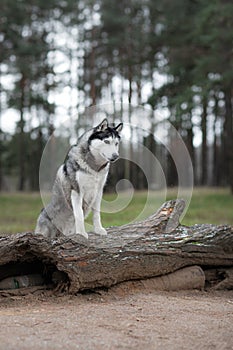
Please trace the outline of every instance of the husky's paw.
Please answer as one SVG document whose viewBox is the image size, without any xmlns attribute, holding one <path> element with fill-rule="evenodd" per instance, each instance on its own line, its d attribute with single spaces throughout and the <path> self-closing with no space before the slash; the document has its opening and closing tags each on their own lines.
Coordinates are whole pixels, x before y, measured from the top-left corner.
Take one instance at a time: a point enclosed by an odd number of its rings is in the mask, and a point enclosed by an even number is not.
<svg viewBox="0 0 233 350">
<path fill-rule="evenodd" d="M 88 234 L 85 232 L 77 232 L 77 234 L 82 236 L 86 238 L 87 240 L 88 238 Z"/>
<path fill-rule="evenodd" d="M 102 227 L 94 229 L 94 232 L 99 235 L 107 235 L 107 231 Z"/>
</svg>

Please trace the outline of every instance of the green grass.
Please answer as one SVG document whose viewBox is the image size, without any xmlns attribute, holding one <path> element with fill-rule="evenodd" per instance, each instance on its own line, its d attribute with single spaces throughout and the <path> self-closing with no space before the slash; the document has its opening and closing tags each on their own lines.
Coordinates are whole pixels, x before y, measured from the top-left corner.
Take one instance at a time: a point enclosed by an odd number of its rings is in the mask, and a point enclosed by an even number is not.
<svg viewBox="0 0 233 350">
<path fill-rule="evenodd" d="M 147 199 L 147 192 L 135 192 L 128 206 L 127 202 L 130 198 L 130 193 L 121 193 L 119 197 L 114 194 L 105 194 L 103 206 L 102 220 L 105 227 L 125 224 L 134 220 L 138 220 L 151 214 L 156 211 L 163 201 L 176 197 L 176 190 L 169 190 L 165 199 L 160 192 L 150 192 L 150 198 Z M 190 225 L 198 223 L 227 224 L 233 225 L 233 197 L 228 189 L 198 189 L 194 190 L 190 205 L 186 214 L 181 224 Z M 37 217 L 43 205 L 39 193 L 25 193 L 21 194 L 17 193 L 9 194 L 5 193 L 0 195 L 0 234 L 15 233 L 25 231 L 30 231 L 34 229 Z M 139 215 L 145 206 L 145 211 L 143 215 Z M 91 223 L 91 217 L 89 217 L 86 223 Z M 106 214 L 106 209 L 113 212 Z M 86 229 L 91 229 L 88 225 Z M 118 206 L 119 210 L 115 208 Z"/>
<path fill-rule="evenodd" d="M 228 224 L 233 225 L 233 196 L 228 189 L 199 189 L 194 191 L 189 208 L 181 224 L 190 225 L 201 223 L 224 224 Z"/>
<path fill-rule="evenodd" d="M 6 193 L 0 195 L 0 234 L 9 233 L 13 233 L 25 231 L 30 231 L 34 229 L 37 216 L 43 206 L 39 193 L 18 193 L 10 194 Z"/>
</svg>

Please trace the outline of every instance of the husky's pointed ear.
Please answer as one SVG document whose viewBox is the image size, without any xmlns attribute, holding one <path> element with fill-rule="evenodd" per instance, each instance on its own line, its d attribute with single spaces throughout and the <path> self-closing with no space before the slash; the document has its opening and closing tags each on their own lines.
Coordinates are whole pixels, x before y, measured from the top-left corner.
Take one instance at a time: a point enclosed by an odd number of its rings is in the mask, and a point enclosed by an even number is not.
<svg viewBox="0 0 233 350">
<path fill-rule="evenodd" d="M 107 129 L 108 127 L 108 122 L 106 118 L 99 124 L 99 125 L 95 127 L 95 130 L 98 131 L 103 131 Z"/>
<path fill-rule="evenodd" d="M 118 124 L 115 128 L 115 129 L 119 134 L 121 132 L 123 127 L 123 123 Z"/>
</svg>

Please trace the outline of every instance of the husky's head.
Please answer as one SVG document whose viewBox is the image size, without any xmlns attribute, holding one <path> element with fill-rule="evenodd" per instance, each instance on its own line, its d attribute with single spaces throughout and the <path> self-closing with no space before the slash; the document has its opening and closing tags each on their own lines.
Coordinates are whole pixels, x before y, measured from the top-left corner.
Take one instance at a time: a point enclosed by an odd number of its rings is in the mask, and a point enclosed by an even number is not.
<svg viewBox="0 0 233 350">
<path fill-rule="evenodd" d="M 114 162 L 119 156 L 119 149 L 120 133 L 123 127 L 123 123 L 118 124 L 116 127 L 110 127 L 106 118 L 100 124 L 93 129 L 93 133 L 90 136 L 88 141 L 90 150 L 93 155 L 97 158 L 102 158 L 103 161 L 109 161 Z"/>
</svg>

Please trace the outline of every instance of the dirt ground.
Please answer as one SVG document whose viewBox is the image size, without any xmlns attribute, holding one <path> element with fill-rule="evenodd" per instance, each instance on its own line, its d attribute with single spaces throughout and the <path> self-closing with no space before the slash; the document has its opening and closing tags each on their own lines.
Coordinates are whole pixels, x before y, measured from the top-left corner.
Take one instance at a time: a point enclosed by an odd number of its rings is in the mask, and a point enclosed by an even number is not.
<svg viewBox="0 0 233 350">
<path fill-rule="evenodd" d="M 70 349 L 94 350 L 131 349 L 144 350 L 157 349 L 170 350 L 179 349 L 215 349 L 219 350 L 226 349 L 233 349 L 233 291 L 221 292 L 188 291 L 176 292 L 161 292 L 155 291 L 135 293 L 103 292 L 74 296 L 47 296 L 43 295 L 22 297 L 0 298 L 0 350 L 52 349 Z"/>
</svg>

